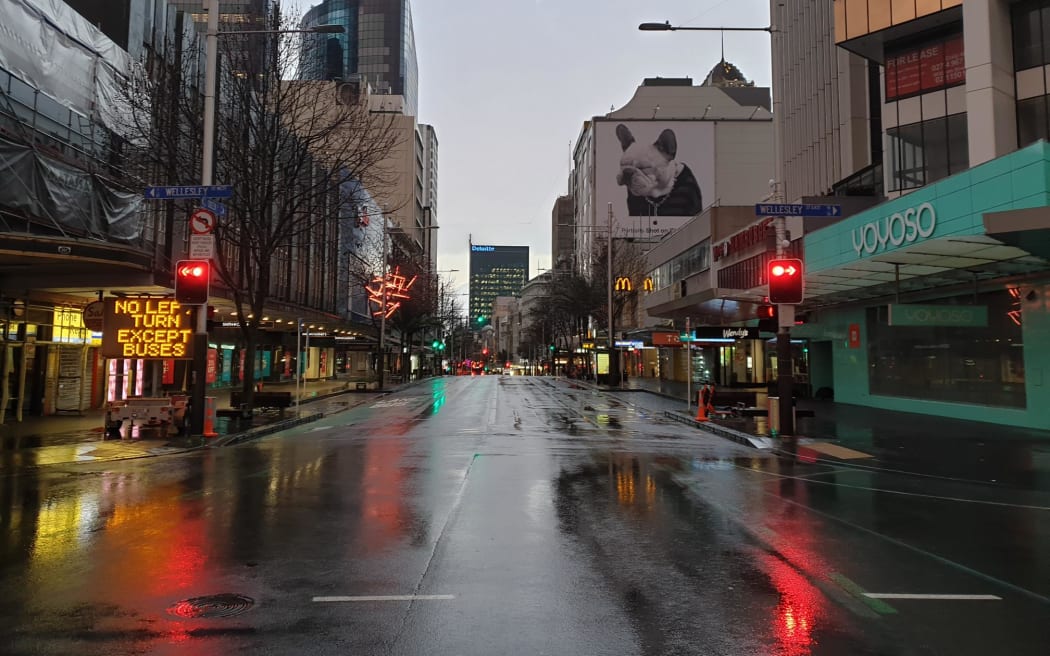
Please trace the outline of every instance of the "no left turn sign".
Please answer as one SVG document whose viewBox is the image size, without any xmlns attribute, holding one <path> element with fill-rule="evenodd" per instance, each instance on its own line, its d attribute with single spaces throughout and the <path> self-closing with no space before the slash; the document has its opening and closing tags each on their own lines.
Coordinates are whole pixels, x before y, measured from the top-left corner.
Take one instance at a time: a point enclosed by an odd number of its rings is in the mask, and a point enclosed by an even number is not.
<svg viewBox="0 0 1050 656">
<path fill-rule="evenodd" d="M 213 233 L 216 223 L 216 216 L 212 211 L 202 208 L 196 208 L 190 216 L 190 228 L 192 233 L 196 235 L 205 235 Z"/>
</svg>

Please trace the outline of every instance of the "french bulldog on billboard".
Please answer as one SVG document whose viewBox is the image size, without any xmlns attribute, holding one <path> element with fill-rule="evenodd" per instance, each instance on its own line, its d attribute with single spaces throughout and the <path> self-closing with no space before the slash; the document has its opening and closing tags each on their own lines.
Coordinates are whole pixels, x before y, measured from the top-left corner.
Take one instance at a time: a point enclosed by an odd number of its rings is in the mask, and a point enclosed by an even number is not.
<svg viewBox="0 0 1050 656">
<path fill-rule="evenodd" d="M 627 188 L 627 207 L 630 216 L 693 216 L 702 210 L 702 197 L 700 185 L 687 164 L 677 160 L 677 140 L 674 130 L 664 129 L 653 143 L 641 143 L 637 141 L 629 128 L 621 123 L 615 129 L 623 151 L 616 179 L 618 184 Z"/>
</svg>

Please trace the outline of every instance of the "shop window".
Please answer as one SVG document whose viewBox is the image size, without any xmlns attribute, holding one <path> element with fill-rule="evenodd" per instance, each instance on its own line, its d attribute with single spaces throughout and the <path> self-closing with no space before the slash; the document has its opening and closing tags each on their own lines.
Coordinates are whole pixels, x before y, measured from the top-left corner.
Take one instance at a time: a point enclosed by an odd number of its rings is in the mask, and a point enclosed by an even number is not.
<svg viewBox="0 0 1050 656">
<path fill-rule="evenodd" d="M 996 292 L 978 296 L 976 304 L 988 307 L 988 327 L 889 326 L 886 306 L 868 309 L 869 361 L 869 386 L 872 394 L 925 400 L 1003 407 L 1026 407 L 1026 401 L 1022 330 L 1014 312 L 1017 300 L 1007 292 Z M 973 302 L 972 296 L 958 299 L 947 299 L 942 303 L 965 305 Z"/>
<path fill-rule="evenodd" d="M 893 128 L 886 131 L 890 156 L 888 164 L 889 187 L 892 192 L 917 188 L 966 169 L 968 165 L 968 147 L 967 122 L 965 113 Z"/>
</svg>

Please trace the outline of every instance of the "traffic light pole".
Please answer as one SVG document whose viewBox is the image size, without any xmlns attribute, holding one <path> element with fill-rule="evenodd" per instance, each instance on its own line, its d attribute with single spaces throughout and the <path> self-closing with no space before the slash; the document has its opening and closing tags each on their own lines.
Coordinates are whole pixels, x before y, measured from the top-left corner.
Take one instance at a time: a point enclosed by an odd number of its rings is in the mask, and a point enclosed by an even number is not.
<svg viewBox="0 0 1050 656">
<path fill-rule="evenodd" d="M 777 335 L 777 394 L 779 398 L 779 416 L 780 436 L 790 436 L 795 434 L 794 417 L 794 383 L 790 328 L 794 324 L 795 306 L 788 304 L 778 304 L 777 309 L 779 328 Z M 786 217 L 779 216 L 774 219 L 776 234 L 776 250 L 778 258 L 783 257 L 787 240 Z"/>
<path fill-rule="evenodd" d="M 213 164 L 216 110 L 215 97 L 217 66 L 217 43 L 219 23 L 219 2 L 212 2 L 208 5 L 206 43 L 206 56 L 203 124 L 201 185 L 210 186 L 213 181 Z M 197 305 L 197 320 L 193 343 L 190 403 L 190 428 L 192 436 L 202 436 L 204 432 L 208 339 L 207 330 L 207 300 L 203 304 Z"/>
<path fill-rule="evenodd" d="M 196 306 L 197 317 L 196 328 L 193 341 L 192 375 L 191 384 L 190 407 L 190 419 L 191 433 L 194 437 L 203 435 L 204 429 L 208 340 L 207 327 L 207 304 Z"/>
</svg>

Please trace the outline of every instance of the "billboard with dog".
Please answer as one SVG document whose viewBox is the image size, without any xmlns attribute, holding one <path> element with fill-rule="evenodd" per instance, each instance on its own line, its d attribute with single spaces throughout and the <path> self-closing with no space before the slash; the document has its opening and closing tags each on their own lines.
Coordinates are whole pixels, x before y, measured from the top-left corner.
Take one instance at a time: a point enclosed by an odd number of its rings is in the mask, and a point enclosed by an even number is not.
<svg viewBox="0 0 1050 656">
<path fill-rule="evenodd" d="M 612 203 L 617 236 L 645 239 L 658 239 L 695 216 L 714 201 L 714 172 L 715 144 L 713 123 L 704 121 L 614 121 L 599 121 L 595 127 L 595 195 L 598 225 L 602 224 L 608 203 Z"/>
</svg>

